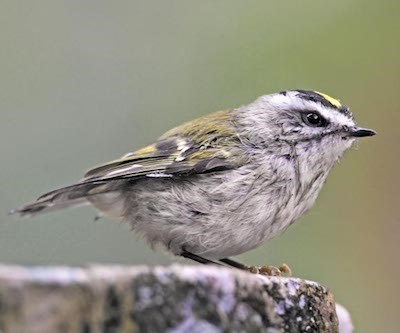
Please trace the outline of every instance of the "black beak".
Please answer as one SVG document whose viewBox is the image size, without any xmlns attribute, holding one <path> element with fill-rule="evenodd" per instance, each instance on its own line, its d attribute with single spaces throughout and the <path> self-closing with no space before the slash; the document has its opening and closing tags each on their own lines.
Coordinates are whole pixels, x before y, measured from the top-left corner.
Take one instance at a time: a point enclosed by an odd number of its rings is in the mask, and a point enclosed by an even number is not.
<svg viewBox="0 0 400 333">
<path fill-rule="evenodd" d="M 356 137 L 362 137 L 373 136 L 377 133 L 373 130 L 364 128 L 354 127 L 349 129 L 349 136 Z"/>
</svg>

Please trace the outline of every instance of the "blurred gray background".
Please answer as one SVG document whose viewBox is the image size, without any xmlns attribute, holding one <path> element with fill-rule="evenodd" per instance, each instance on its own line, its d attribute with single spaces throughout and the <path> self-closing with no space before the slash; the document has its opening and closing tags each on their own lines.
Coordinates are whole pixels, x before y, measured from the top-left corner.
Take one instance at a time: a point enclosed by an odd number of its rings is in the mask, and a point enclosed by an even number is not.
<svg viewBox="0 0 400 333">
<path fill-rule="evenodd" d="M 330 287 L 338 300 L 351 311 L 358 332 L 397 332 L 400 267 L 398 258 L 400 235 L 399 175 L 400 69 L 400 1 L 394 1 L 232 1 L 74 1 L 20 1 L 2 0 L 0 6 L 0 145 L 1 161 L 0 188 L 0 261 L 6 263 L 52 265 L 79 265 L 93 262 L 131 264 L 167 264 L 176 260 L 161 253 L 155 253 L 132 235 L 127 226 L 104 219 L 94 223 L 95 210 L 88 208 L 71 210 L 22 221 L 6 215 L 9 209 L 32 200 L 41 193 L 80 179 L 86 169 L 149 143 L 166 130 L 182 122 L 215 110 L 238 106 L 249 102 L 259 95 L 294 88 L 313 89 L 328 93 L 350 106 L 359 124 L 376 129 L 378 136 L 364 140 L 348 153 L 332 173 L 314 208 L 285 234 L 262 247 L 241 256 L 240 260 L 254 264 L 288 262 L 297 276 L 318 281 Z"/>
</svg>

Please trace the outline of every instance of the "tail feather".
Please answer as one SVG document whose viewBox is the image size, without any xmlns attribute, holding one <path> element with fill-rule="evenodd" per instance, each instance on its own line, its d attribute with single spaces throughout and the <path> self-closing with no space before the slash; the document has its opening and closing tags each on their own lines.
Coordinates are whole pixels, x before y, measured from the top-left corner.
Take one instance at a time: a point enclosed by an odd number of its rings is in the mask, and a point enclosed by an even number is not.
<svg viewBox="0 0 400 333">
<path fill-rule="evenodd" d="M 58 189 L 45 194 L 41 196 L 34 202 L 10 211 L 10 214 L 15 214 L 21 217 L 32 217 L 41 214 L 66 208 L 86 205 L 90 203 L 87 199 L 87 197 L 103 193 L 108 192 L 107 188 L 104 184 L 88 183 L 81 183 Z"/>
</svg>

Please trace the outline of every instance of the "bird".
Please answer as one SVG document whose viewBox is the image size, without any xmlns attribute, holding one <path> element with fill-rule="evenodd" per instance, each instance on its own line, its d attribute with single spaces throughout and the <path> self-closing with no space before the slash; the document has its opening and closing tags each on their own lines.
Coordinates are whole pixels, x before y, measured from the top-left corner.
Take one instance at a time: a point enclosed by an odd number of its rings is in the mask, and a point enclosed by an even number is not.
<svg viewBox="0 0 400 333">
<path fill-rule="evenodd" d="M 333 166 L 358 138 L 376 135 L 376 131 L 357 126 L 349 108 L 327 94 L 310 90 L 287 90 L 276 93 L 263 95 L 246 105 L 209 114 L 183 124 L 166 132 L 153 143 L 88 171 L 82 180 L 71 185 L 46 193 L 33 202 L 10 212 L 23 217 L 32 217 L 43 213 L 71 207 L 91 204 L 107 217 L 128 223 L 134 232 L 144 238 L 153 248 L 157 247 L 173 254 L 205 264 L 221 264 L 257 272 L 262 271 L 275 275 L 290 269 L 283 264 L 278 270 L 273 266 L 254 267 L 245 265 L 230 258 L 256 248 L 281 234 L 312 207 Z"/>
</svg>

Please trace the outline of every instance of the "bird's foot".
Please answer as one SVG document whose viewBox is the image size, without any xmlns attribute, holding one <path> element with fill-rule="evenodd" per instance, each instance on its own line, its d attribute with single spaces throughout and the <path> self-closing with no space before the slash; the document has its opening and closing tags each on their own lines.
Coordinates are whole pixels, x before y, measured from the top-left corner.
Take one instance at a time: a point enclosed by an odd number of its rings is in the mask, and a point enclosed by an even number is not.
<svg viewBox="0 0 400 333">
<path fill-rule="evenodd" d="M 292 272 L 290 268 L 287 264 L 282 264 L 278 267 L 273 266 L 269 265 L 259 266 L 249 266 L 236 261 L 229 258 L 224 258 L 219 260 L 219 261 L 232 267 L 234 267 L 251 273 L 264 275 L 271 276 L 284 276 L 288 277 L 292 276 Z"/>
<path fill-rule="evenodd" d="M 288 277 L 292 276 L 292 272 L 289 266 L 288 265 L 283 263 L 279 267 L 271 266 L 273 265 L 253 266 L 248 266 L 247 271 L 251 272 L 251 273 L 264 275 L 269 276 L 284 276 Z"/>
</svg>

